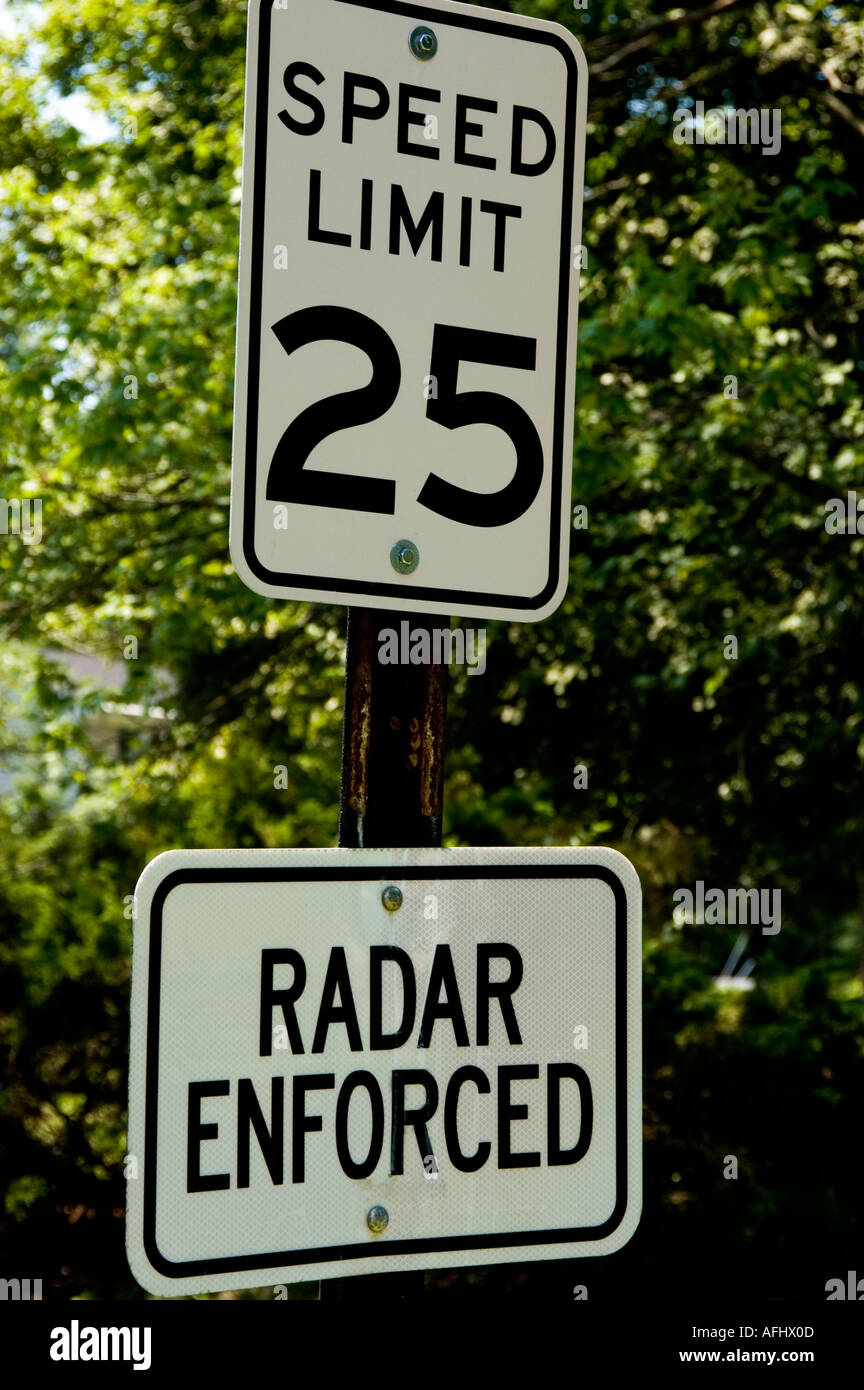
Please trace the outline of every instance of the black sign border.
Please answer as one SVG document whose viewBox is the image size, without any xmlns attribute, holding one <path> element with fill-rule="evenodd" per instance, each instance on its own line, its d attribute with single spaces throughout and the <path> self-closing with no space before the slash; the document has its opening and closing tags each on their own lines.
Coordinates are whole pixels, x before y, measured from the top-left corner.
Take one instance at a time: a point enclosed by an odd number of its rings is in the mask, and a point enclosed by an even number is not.
<svg viewBox="0 0 864 1390">
<path fill-rule="evenodd" d="M 628 1152 L 627 1101 L 628 1016 L 627 1005 L 627 898 L 621 879 L 606 865 L 554 863 L 498 865 L 406 866 L 378 861 L 365 866 L 250 868 L 182 868 L 169 873 L 155 888 L 150 913 L 146 1064 L 143 1229 L 143 1248 L 153 1269 L 170 1279 L 325 1263 L 378 1255 L 385 1266 L 389 1256 L 417 1253 L 462 1251 L 598 1240 L 610 1235 L 621 1223 L 627 1209 Z M 200 1260 L 170 1261 L 161 1254 L 156 1239 L 158 1077 L 163 915 L 165 901 L 172 890 L 182 884 L 208 882 L 261 882 L 477 879 L 527 878 L 600 879 L 612 889 L 615 905 L 615 1012 L 616 1160 L 615 1207 L 606 1222 L 594 1227 L 384 1241 Z"/>
<path fill-rule="evenodd" d="M 564 151 L 564 169 L 554 412 L 549 575 L 543 589 L 534 598 L 474 591 L 357 580 L 333 579 L 271 570 L 260 561 L 255 550 L 255 515 L 263 269 L 264 201 L 266 165 L 271 21 L 273 0 L 262 0 L 257 64 L 250 301 L 249 305 L 248 382 L 246 401 L 242 543 L 243 557 L 251 573 L 268 585 L 360 595 L 369 598 L 411 599 L 468 606 L 479 612 L 505 606 L 528 613 L 541 609 L 554 593 L 559 578 L 561 499 L 571 264 L 570 260 L 576 123 L 579 71 L 572 49 L 557 34 L 491 18 L 482 10 L 471 16 L 430 8 L 421 8 L 395 0 L 336 0 L 341 3 L 389 12 L 410 19 L 479 30 L 552 46 L 563 55 L 568 74 Z"/>
</svg>

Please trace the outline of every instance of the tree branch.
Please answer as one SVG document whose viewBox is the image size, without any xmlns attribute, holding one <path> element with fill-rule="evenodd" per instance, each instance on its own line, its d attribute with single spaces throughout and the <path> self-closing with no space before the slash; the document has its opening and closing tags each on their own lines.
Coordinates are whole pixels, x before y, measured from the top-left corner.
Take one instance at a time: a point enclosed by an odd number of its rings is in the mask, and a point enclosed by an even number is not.
<svg viewBox="0 0 864 1390">
<path fill-rule="evenodd" d="M 822 100 L 856 131 L 860 136 L 864 137 L 864 121 L 855 115 L 847 105 L 832 92 L 820 92 Z"/>
<path fill-rule="evenodd" d="M 681 27 L 699 23 L 702 20 L 726 13 L 745 4 L 753 8 L 757 0 L 713 0 L 708 6 L 673 18 L 667 18 L 656 23 L 637 33 L 631 41 L 599 62 L 589 65 L 589 75 L 595 77 L 605 72 L 624 58 L 653 44 L 656 38 L 665 33 L 671 32 Z"/>
</svg>

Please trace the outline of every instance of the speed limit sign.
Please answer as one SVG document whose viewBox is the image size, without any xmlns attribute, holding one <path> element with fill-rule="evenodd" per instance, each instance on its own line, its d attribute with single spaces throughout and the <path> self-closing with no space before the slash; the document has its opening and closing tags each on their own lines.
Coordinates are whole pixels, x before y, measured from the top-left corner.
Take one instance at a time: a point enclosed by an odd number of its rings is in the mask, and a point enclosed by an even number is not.
<svg viewBox="0 0 864 1390">
<path fill-rule="evenodd" d="M 582 49 L 562 26 L 445 0 L 250 0 L 247 63 L 231 531 L 231 558 L 245 584 L 266 595 L 416 611 L 535 620 L 554 612 L 566 589 L 572 455 L 576 332 L 587 69 Z"/>
</svg>

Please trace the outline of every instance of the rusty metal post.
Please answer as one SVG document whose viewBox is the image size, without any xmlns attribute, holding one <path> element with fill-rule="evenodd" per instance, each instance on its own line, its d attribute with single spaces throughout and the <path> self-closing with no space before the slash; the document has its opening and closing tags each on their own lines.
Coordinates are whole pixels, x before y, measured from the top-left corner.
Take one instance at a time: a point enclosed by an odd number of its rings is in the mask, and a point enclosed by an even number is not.
<svg viewBox="0 0 864 1390">
<path fill-rule="evenodd" d="M 407 648 L 406 632 L 429 631 L 431 641 L 434 629 L 449 629 L 449 618 L 404 613 L 354 608 L 348 610 L 345 695 L 339 829 L 339 846 L 357 848 L 440 847 L 442 828 L 446 703 L 446 670 L 443 664 L 384 664 L 379 660 L 380 632 L 393 629 Z M 423 1274 L 383 1274 L 321 1281 L 322 1301 L 353 1301 L 415 1297 L 423 1293 Z"/>
<path fill-rule="evenodd" d="M 427 630 L 431 636 L 435 628 L 449 630 L 449 619 L 405 614 L 379 610 L 349 609 L 348 622 L 339 837 L 340 847 L 427 847 L 441 844 L 446 701 L 446 673 L 443 664 L 383 664 L 378 660 L 380 631 L 391 629 L 399 635 Z"/>
</svg>

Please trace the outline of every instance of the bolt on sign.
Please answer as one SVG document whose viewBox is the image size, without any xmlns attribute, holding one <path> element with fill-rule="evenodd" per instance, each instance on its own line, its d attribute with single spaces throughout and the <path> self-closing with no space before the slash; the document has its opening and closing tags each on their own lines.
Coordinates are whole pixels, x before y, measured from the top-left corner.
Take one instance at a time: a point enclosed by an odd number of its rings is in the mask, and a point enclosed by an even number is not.
<svg viewBox="0 0 864 1390">
<path fill-rule="evenodd" d="M 502 849 L 179 851 L 159 855 L 137 885 L 134 927 L 129 1151 L 139 1157 L 138 1178 L 128 1180 L 128 1254 L 133 1273 L 143 1287 L 158 1295 L 189 1294 L 356 1274 L 609 1254 L 627 1242 L 638 1223 L 641 1199 L 640 886 L 631 864 L 613 849 Z"/>
<path fill-rule="evenodd" d="M 579 257 L 588 70 L 582 50 L 567 30 L 556 24 L 444 0 L 250 0 L 248 35 L 230 552 L 238 574 L 251 589 L 269 596 L 529 621 L 547 617 L 561 602 L 567 583 Z"/>
</svg>

